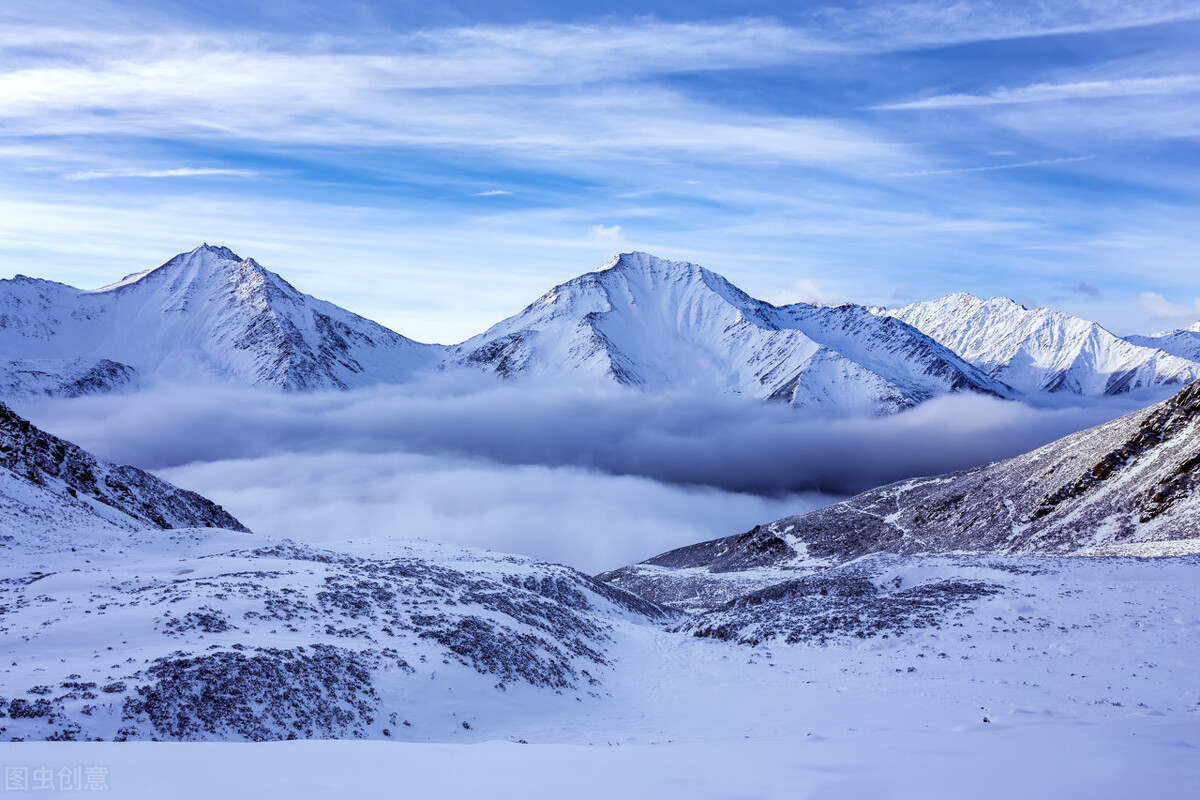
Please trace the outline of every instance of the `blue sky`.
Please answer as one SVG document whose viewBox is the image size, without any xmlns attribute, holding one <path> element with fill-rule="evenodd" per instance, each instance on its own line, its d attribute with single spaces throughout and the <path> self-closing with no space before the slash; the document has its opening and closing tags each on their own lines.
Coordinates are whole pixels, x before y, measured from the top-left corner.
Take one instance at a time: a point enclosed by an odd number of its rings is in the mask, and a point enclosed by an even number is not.
<svg viewBox="0 0 1200 800">
<path fill-rule="evenodd" d="M 1064 308 L 1128 334 L 1192 324 L 1200 312 L 1200 2 L 631 3 L 469 2 L 8 2 L 0 8 L 0 275 L 27 274 L 96 287 L 206 241 L 252 256 L 302 288 L 424 341 L 457 341 L 516 311 L 547 289 L 632 248 L 704 264 L 764 300 L 897 304 L 962 290 Z"/>
</svg>

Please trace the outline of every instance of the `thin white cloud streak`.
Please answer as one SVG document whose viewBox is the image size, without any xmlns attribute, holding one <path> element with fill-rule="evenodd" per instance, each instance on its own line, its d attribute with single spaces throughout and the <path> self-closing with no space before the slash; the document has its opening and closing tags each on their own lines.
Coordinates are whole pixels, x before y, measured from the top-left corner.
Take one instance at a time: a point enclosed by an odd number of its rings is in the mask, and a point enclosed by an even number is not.
<svg viewBox="0 0 1200 800">
<path fill-rule="evenodd" d="M 196 66 L 214 69 L 219 82 L 237 84 L 226 77 L 237 75 L 239 68 L 255 67 L 270 76 L 301 75 L 322 85 L 331 80 L 348 87 L 377 83 L 396 90 L 462 89 L 514 86 L 546 86 L 634 80 L 650 76 L 772 66 L 800 62 L 812 54 L 844 50 L 839 44 L 817 40 L 804 31 L 767 20 L 745 19 L 712 24 L 643 22 L 584 25 L 538 23 L 504 26 L 478 25 L 370 35 L 354 39 L 331 37 L 273 36 L 238 33 L 222 35 L 219 40 L 203 33 L 168 31 L 145 34 L 78 32 L 31 27 L 13 29 L 0 42 L 10 46 L 60 48 L 62 57 L 96 73 L 148 85 L 145 74 L 152 65 L 164 81 L 191 75 Z M 41 72 L 56 84 L 78 74 L 75 68 L 50 67 Z"/>
<path fill-rule="evenodd" d="M 949 0 L 933 0 L 932 2 L 859 4 L 843 9 L 826 9 L 816 13 L 818 24 L 835 40 L 855 43 L 858 48 L 884 51 L 1058 35 L 1091 34 L 1200 19 L 1200 4 L 1186 0 L 1144 0 L 1133 4 L 1124 0 L 1086 0 L 1082 2 L 1029 3 L 1004 0 L 1000 2 Z"/>
<path fill-rule="evenodd" d="M 1013 89 L 1002 88 L 985 95 L 956 94 L 942 95 L 912 101 L 875 106 L 881 110 L 934 110 L 985 106 L 1142 96 L 1186 94 L 1200 91 L 1200 75 L 1176 75 L 1166 77 L 1144 78 L 1129 78 L 1061 83 L 1042 83 Z"/>
<path fill-rule="evenodd" d="M 892 173 L 886 177 L 913 177 L 946 175 L 950 174 L 982 172 L 1050 166 L 1073 163 L 1089 160 L 1093 156 L 1079 156 L 997 165 L 977 167 L 943 169 L 912 172 Z"/>
<path fill-rule="evenodd" d="M 851 8 L 817 8 L 794 25 L 767 18 L 743 18 L 724 21 L 671 23 L 652 20 L 584 24 L 538 22 L 449 26 L 412 31 L 377 29 L 353 40 L 336 36 L 280 36 L 223 30 L 217 44 L 212 36 L 170 27 L 168 14 L 149 22 L 145 15 L 111 4 L 74 29 L 57 15 L 51 24 L 43 0 L 22 11 L 15 2 L 0 11 L 0 46 L 12 49 L 59 48 L 76 57 L 96 58 L 112 52 L 211 54 L 224 47 L 275 52 L 301 51 L 306 56 L 358 54 L 412 88 L 559 83 L 630 79 L 648 75 L 793 64 L 826 54 L 886 52 L 903 49 L 1050 35 L 1097 33 L 1200 19 L 1200 6 L 1189 0 L 1092 0 L 1060 3 L 931 1 L 927 2 L 858 4 Z"/>
<path fill-rule="evenodd" d="M 253 170 L 218 168 L 180 168 L 164 169 L 125 168 L 119 169 L 80 171 L 64 175 L 66 179 L 73 181 L 82 181 L 127 178 L 146 178 L 153 179 L 165 178 L 219 176 L 249 178 L 257 177 L 259 173 Z"/>
<path fill-rule="evenodd" d="M 1079 149 L 1097 147 L 1113 141 L 1152 141 L 1200 138 L 1200 103 L 1174 100 L 1166 102 L 1160 97 L 1132 97 L 1065 101 L 1061 103 L 1004 105 L 996 106 L 990 121 L 1002 125 L 1028 139 L 1059 147 L 1065 141 L 1073 142 Z M 1146 179 L 1132 171 L 1127 177 L 1137 180 Z"/>
<path fill-rule="evenodd" d="M 188 63 L 151 66 L 132 73 L 98 75 L 85 71 L 53 76 L 37 71 L 0 77 L 0 114 L 28 134 L 61 136 L 100 135 L 208 140 L 214 137 L 287 144 L 350 147 L 417 147 L 502 152 L 545 162 L 568 155 L 593 161 L 616 157 L 718 159 L 731 163 L 754 161 L 842 167 L 857 171 L 870 164 L 900 159 L 905 149 L 877 138 L 855 125 L 828 120 L 734 113 L 689 99 L 678 92 L 647 86 L 606 86 L 584 94 L 557 91 L 461 92 L 444 94 L 398 91 L 387 85 L 364 82 L 341 84 L 336 76 L 301 65 L 296 71 L 276 71 L 243 64 Z"/>
<path fill-rule="evenodd" d="M 503 196 L 512 195 L 513 191 L 496 189 L 494 190 L 490 190 L 474 193 L 470 196 L 477 197 L 482 197 Z"/>
</svg>

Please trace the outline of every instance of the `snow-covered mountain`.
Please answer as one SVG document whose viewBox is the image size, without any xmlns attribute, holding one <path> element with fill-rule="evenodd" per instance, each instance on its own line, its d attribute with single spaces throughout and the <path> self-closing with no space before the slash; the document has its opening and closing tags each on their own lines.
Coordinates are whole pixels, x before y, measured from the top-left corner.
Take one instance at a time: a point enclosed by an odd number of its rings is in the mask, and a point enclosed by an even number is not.
<svg viewBox="0 0 1200 800">
<path fill-rule="evenodd" d="M 121 388 L 138 379 L 217 379 L 287 390 L 342 388 L 401 381 L 440 362 L 440 349 L 411 340 L 327 302 L 300 293 L 279 276 L 223 247 L 203 245 L 148 271 L 131 275 L 116 284 L 90 291 L 22 276 L 0 282 L 0 350 L 7 360 L 0 363 L 0 388 L 11 394 L 26 393 L 67 395 Z"/>
<path fill-rule="evenodd" d="M 891 484 L 811 512 L 759 526 L 746 533 L 680 548 L 600 577 L 660 602 L 679 602 L 680 594 L 692 597 L 737 595 L 746 588 L 745 577 L 759 572 L 834 566 L 874 553 L 907 555 L 967 552 L 990 555 L 1107 553 L 1141 555 L 1200 552 L 1200 383 L 1191 384 L 1167 401 L 1089 430 L 1076 433 L 1024 455 L 961 472 Z"/>
<path fill-rule="evenodd" d="M 1160 332 L 1147 336 L 1134 335 L 1125 337 L 1127 341 L 1138 346 L 1158 349 L 1184 359 L 1200 362 L 1200 321 L 1188 328 L 1171 331 Z"/>
<path fill-rule="evenodd" d="M 512 378 L 536 376 L 576 380 L 581 378 L 649 389 L 688 388 L 729 392 L 805 407 L 876 413 L 896 412 L 939 394 L 962 390 L 1002 394 L 1009 388 L 989 378 L 939 344 L 898 320 L 876 316 L 863 306 L 822 307 L 800 304 L 778 308 L 749 296 L 717 274 L 691 263 L 666 261 L 642 252 L 618 255 L 602 268 L 555 287 L 521 312 L 451 350 L 454 360 Z"/>
<path fill-rule="evenodd" d="M 805 408 L 874 414 L 894 413 L 947 392 L 974 391 L 1009 397 L 1046 392 L 1117 394 L 1136 387 L 1186 383 L 1200 373 L 1200 329 L 1122 340 L 1094 323 L 1048 309 L 1028 310 L 1007 299 L 980 300 L 964 293 L 891 311 L 857 306 L 774 305 L 752 298 L 722 277 L 700 266 L 639 253 L 620 254 L 599 270 L 558 285 L 521 312 L 455 347 L 421 344 L 327 302 L 300 293 L 279 276 L 223 247 L 204 245 L 158 266 L 91 292 L 23 275 L 0 283 L 0 396 L 45 395 L 64 397 L 132 389 L 164 381 L 219 381 L 297 391 L 402 383 L 431 370 L 478 369 L 504 378 L 602 383 L 652 391 L 673 390 L 730 393 Z"/>
<path fill-rule="evenodd" d="M 1187 383 L 1200 377 L 1200 363 L 1117 337 L 1096 323 L 1051 309 L 1028 309 L 1007 298 L 980 299 L 964 292 L 929 301 L 914 303 L 898 309 L 880 309 L 878 313 L 903 320 L 950 349 L 988 375 L 1026 393 L 1065 392 L 1086 395 L 1113 395 L 1141 387 Z"/>
</svg>

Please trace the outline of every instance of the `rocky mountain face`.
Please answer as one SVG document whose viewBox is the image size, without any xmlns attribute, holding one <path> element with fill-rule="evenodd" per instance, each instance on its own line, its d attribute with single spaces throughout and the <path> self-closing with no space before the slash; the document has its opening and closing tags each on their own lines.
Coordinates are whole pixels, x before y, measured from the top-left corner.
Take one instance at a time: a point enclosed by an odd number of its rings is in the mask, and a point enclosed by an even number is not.
<svg viewBox="0 0 1200 800">
<path fill-rule="evenodd" d="M 0 386 L 9 393 L 67 395 L 121 389 L 141 379 L 223 380 L 241 384 L 300 391 L 399 382 L 440 362 L 437 347 L 420 344 L 327 302 L 300 293 L 279 276 L 223 247 L 203 245 L 158 267 L 92 292 L 23 276 L 0 282 L 0 350 L 9 360 L 0 363 Z"/>
<path fill-rule="evenodd" d="M 42 527 L 53 528 L 50 520 L 69 521 L 130 529 L 153 528 L 213 527 L 245 531 L 241 523 L 219 506 L 194 492 L 183 490 L 137 468 L 112 464 L 98 459 L 76 445 L 44 432 L 0 403 L 0 518 L 5 519 L 5 538 L 11 541 L 31 516 L 42 521 Z"/>
<path fill-rule="evenodd" d="M 935 300 L 878 312 L 903 320 L 945 346 L 992 377 L 1030 395 L 1042 392 L 1064 392 L 1085 395 L 1113 395 L 1148 386 L 1183 384 L 1200 377 L 1200 363 L 1153 347 L 1144 346 L 1118 337 L 1092 322 L 1051 309 L 1028 309 L 1007 298 L 981 299 L 961 292 Z"/>
<path fill-rule="evenodd" d="M 519 314 L 452 349 L 452 359 L 509 378 L 536 376 L 565 380 L 592 380 L 648 389 L 695 387 L 788 403 L 797 407 L 875 413 L 892 413 L 948 391 L 973 391 L 1001 394 L 1009 390 L 905 323 L 875 316 L 859 305 L 828 308 L 801 304 L 778 308 L 749 296 L 717 274 L 691 263 L 665 261 L 640 252 L 620 255 L 603 268 L 557 286 Z"/>
<path fill-rule="evenodd" d="M 1163 403 L 1058 441 L 1024 455 L 961 472 L 900 482 L 868 491 L 840 503 L 757 527 L 745 533 L 681 548 L 600 577 L 660 602 L 709 605 L 758 589 L 765 573 L 769 584 L 782 580 L 780 571 L 824 569 L 875 553 L 906 555 L 966 552 L 992 555 L 1106 553 L 1147 554 L 1200 551 L 1200 383 L 1193 383 Z"/>
</svg>

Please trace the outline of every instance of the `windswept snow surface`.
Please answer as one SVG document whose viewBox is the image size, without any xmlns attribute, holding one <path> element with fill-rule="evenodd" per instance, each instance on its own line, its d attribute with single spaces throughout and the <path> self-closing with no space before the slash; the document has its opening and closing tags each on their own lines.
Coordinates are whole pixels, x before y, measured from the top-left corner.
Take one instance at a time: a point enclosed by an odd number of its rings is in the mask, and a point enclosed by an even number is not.
<svg viewBox="0 0 1200 800">
<path fill-rule="evenodd" d="M 1007 298 L 980 299 L 964 292 L 931 301 L 914 303 L 899 309 L 883 310 L 879 313 L 903 320 L 939 342 L 993 378 L 1028 394 L 1063 392 L 1086 395 L 1115 395 L 1135 388 L 1186 383 L 1200 377 L 1200 363 L 1182 351 L 1162 349 L 1146 340 L 1122 339 L 1093 322 L 1050 309 L 1028 309 Z"/>
</svg>

